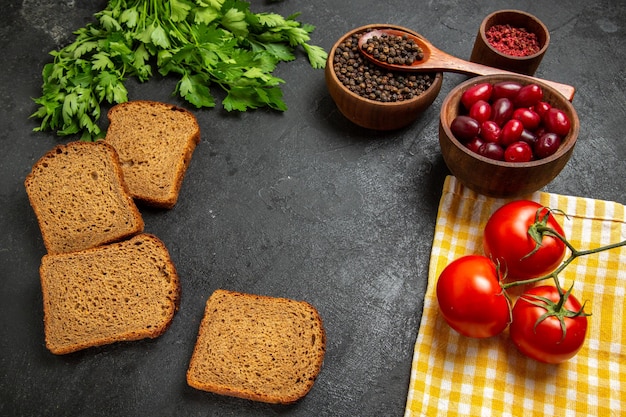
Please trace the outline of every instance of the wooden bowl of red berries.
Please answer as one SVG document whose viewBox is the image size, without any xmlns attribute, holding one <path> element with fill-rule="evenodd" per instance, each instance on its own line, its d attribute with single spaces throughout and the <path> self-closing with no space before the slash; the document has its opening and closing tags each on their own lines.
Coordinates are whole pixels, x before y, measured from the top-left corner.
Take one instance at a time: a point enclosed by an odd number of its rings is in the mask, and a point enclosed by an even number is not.
<svg viewBox="0 0 626 417">
<path fill-rule="evenodd" d="M 394 130 L 410 125 L 433 103 L 440 91 L 443 78 L 442 73 L 421 73 L 387 70 L 367 60 L 359 50 L 358 41 L 363 34 L 376 29 L 397 29 L 419 36 L 418 34 L 404 27 L 385 24 L 373 24 L 357 28 L 343 35 L 334 45 L 329 52 L 325 73 L 326 84 L 330 95 L 341 113 L 353 123 L 365 128 L 382 131 Z"/>
<path fill-rule="evenodd" d="M 518 10 L 498 10 L 484 18 L 478 30 L 471 56 L 470 61 L 527 75 L 534 75 L 549 45 L 550 35 L 548 28 L 536 17 L 528 13 Z"/>
<path fill-rule="evenodd" d="M 520 75 L 489 75 L 469 79 L 452 89 L 442 103 L 439 124 L 439 143 L 444 160 L 449 169 L 464 185 L 481 194 L 493 197 L 519 197 L 539 190 L 552 181 L 561 171 L 571 157 L 579 132 L 579 118 L 571 102 L 555 89 L 531 77 Z"/>
</svg>

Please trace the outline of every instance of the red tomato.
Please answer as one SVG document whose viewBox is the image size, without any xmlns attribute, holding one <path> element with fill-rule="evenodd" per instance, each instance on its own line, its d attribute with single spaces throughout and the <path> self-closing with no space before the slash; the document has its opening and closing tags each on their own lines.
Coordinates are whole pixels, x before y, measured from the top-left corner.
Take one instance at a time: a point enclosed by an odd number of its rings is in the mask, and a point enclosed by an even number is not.
<svg viewBox="0 0 626 417">
<path fill-rule="evenodd" d="M 439 277 L 436 292 L 441 314 L 446 321 L 454 330 L 467 337 L 484 338 L 494 336 L 502 332 L 507 326 L 510 320 L 510 305 L 500 286 L 499 276 L 494 263 L 486 257 L 477 255 L 469 255 L 457 259 L 446 266 Z"/>
<path fill-rule="evenodd" d="M 547 285 L 532 288 L 518 298 L 512 311 L 512 322 L 510 326 L 510 337 L 520 352 L 529 357 L 538 361 L 554 364 L 563 362 L 575 356 L 584 343 L 588 324 L 587 314 L 582 312 L 582 307 L 579 301 L 569 293 L 560 312 L 558 311 L 542 320 L 540 318 L 551 309 L 555 311 L 555 304 L 558 304 L 560 297 L 556 287 Z M 534 297 L 544 297 L 550 301 L 548 304 Z M 560 319 L 564 320 L 564 331 L 562 327 Z M 538 302 L 545 307 L 532 304 Z"/>
<path fill-rule="evenodd" d="M 563 229 L 551 213 L 536 202 L 525 200 L 518 200 L 507 203 L 494 212 L 489 219 L 484 229 L 483 238 L 483 248 L 486 256 L 500 263 L 502 271 L 509 278 L 515 280 L 523 280 L 543 276 L 553 271 L 559 266 L 565 255 L 566 248 L 564 243 L 559 239 L 549 235 L 545 235 L 540 239 L 541 245 L 533 254 L 529 255 L 536 247 L 536 242 L 529 234 L 529 229 L 535 222 L 537 211 L 541 208 L 540 218 L 545 220 L 545 224 L 563 236 Z"/>
</svg>

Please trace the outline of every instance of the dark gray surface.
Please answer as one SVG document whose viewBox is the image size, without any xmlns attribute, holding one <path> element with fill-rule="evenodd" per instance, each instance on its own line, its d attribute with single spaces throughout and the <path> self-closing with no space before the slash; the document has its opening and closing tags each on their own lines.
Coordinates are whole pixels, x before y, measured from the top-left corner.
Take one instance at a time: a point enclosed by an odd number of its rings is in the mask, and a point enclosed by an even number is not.
<svg viewBox="0 0 626 417">
<path fill-rule="evenodd" d="M 48 52 L 72 40 L 71 32 L 87 23 L 107 2 L 25 0 L 4 5 L 0 18 L 0 44 L 3 55 L 1 78 L 0 230 L 0 416 L 240 416 L 251 415 L 344 416 L 401 416 L 404 411 L 414 342 L 418 331 L 437 207 L 446 171 L 437 143 L 437 120 L 440 104 L 449 90 L 466 77 L 446 73 L 442 90 L 434 105 L 413 125 L 397 132 L 375 133 L 353 126 L 340 115 L 325 88 L 323 70 L 312 70 L 303 56 L 279 67 L 277 75 L 286 80 L 283 90 L 289 110 L 283 114 L 263 110 L 229 115 L 219 109 L 196 111 L 203 137 L 193 157 L 177 206 L 169 211 L 142 209 L 147 231 L 157 234 L 168 246 L 182 281 L 182 305 L 169 330 L 156 340 L 117 344 L 58 357 L 47 352 L 44 343 L 38 265 L 45 251 L 34 215 L 28 203 L 22 181 L 36 160 L 61 140 L 50 133 L 32 133 L 37 122 L 27 117 L 37 108 L 30 98 L 40 96 L 41 69 L 50 59 Z M 294 406 L 274 406 L 200 392 L 186 386 L 185 374 L 206 298 L 217 288 L 308 300 L 320 310 L 328 334 L 327 354 L 321 374 L 309 395 Z M 623 136 L 626 119 L 626 64 L 625 1 L 500 1 L 496 7 L 523 9 L 541 18 L 551 31 L 552 43 L 536 75 L 577 86 L 575 103 L 581 122 L 579 142 L 568 165 L 547 191 L 626 203 L 626 144 Z M 480 20 L 495 9 L 494 2 L 440 1 L 286 1 L 275 3 L 253 1 L 252 11 L 274 11 L 286 16 L 301 11 L 300 20 L 317 26 L 312 42 L 327 49 L 347 30 L 369 23 L 393 23 L 417 30 L 445 52 L 468 59 Z M 146 84 L 129 83 L 130 99 L 151 99 L 183 104 L 170 96 L 176 81 L 155 79 Z"/>
</svg>

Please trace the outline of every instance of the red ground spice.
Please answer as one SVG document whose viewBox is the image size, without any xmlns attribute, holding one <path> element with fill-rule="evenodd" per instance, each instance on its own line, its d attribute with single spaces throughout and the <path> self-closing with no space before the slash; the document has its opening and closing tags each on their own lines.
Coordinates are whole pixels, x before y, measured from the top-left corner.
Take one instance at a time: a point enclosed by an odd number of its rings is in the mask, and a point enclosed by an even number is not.
<svg viewBox="0 0 626 417">
<path fill-rule="evenodd" d="M 540 50 L 540 46 L 536 34 L 530 32 L 524 28 L 520 28 L 514 27 L 508 24 L 501 24 L 490 27 L 485 34 L 488 41 L 494 48 L 503 53 L 508 55 L 520 57 L 527 56 L 537 53 Z"/>
</svg>

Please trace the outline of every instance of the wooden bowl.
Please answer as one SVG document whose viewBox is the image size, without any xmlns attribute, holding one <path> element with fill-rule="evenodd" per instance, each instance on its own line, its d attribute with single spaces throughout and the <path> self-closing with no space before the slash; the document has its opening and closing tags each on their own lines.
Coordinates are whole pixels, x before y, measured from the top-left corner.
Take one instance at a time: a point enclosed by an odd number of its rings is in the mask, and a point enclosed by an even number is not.
<svg viewBox="0 0 626 417">
<path fill-rule="evenodd" d="M 556 90 L 538 80 L 522 75 L 488 75 L 469 79 L 452 89 L 442 103 L 439 124 L 439 141 L 443 158 L 450 171 L 467 187 L 481 194 L 492 197 L 509 198 L 527 195 L 540 189 L 549 183 L 559 174 L 570 158 L 577 140 L 579 129 L 579 118 L 571 102 Z M 544 100 L 565 112 L 570 120 L 571 126 L 568 135 L 562 139 L 561 147 L 552 155 L 543 159 L 520 163 L 499 161 L 484 157 L 466 148 L 460 141 L 455 138 L 450 129 L 452 121 L 459 113 L 461 96 L 465 90 L 474 85 L 486 82 L 496 83 L 502 81 L 515 81 L 523 85 L 534 83 L 540 85 L 544 93 Z"/>
<path fill-rule="evenodd" d="M 442 84 L 443 76 L 441 72 L 434 74 L 434 80 L 430 87 L 420 95 L 408 100 L 393 102 L 381 102 L 365 98 L 349 90 L 338 78 L 334 69 L 335 53 L 340 44 L 354 34 L 377 28 L 391 28 L 403 30 L 419 36 L 420 35 L 404 27 L 386 24 L 373 24 L 357 28 L 345 34 L 337 41 L 329 52 L 325 72 L 326 85 L 331 96 L 340 111 L 347 119 L 360 126 L 370 129 L 383 131 L 397 129 L 407 126 L 412 123 L 434 102 L 440 91 Z"/>
<path fill-rule="evenodd" d="M 527 75 L 534 75 L 549 45 L 550 39 L 550 34 L 548 28 L 536 17 L 528 13 L 517 10 L 502 10 L 491 13 L 483 20 L 479 28 L 471 55 L 470 61 Z M 494 25 L 507 24 L 517 28 L 523 28 L 535 34 L 539 43 L 540 49 L 537 53 L 522 57 L 513 56 L 499 51 L 490 44 L 486 36 L 486 32 Z"/>
</svg>

